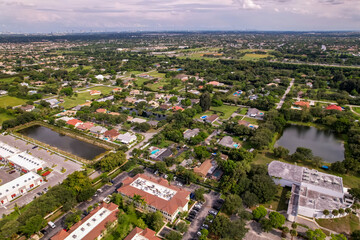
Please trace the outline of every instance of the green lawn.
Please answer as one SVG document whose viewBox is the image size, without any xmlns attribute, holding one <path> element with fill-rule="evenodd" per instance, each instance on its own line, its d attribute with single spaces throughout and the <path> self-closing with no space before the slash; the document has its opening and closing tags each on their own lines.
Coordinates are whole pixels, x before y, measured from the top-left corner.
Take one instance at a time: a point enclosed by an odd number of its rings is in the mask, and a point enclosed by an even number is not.
<svg viewBox="0 0 360 240">
<path fill-rule="evenodd" d="M 98 86 L 100 87 L 96 87 L 88 89 L 86 91 L 78 93 L 78 95 L 76 98 L 75 96 L 71 97 L 66 97 L 64 98 L 65 102 L 60 105 L 66 109 L 71 108 L 84 103 L 88 100 L 97 99 L 102 97 L 99 95 L 97 95 L 91 96 L 89 92 L 91 90 L 98 90 L 102 92 L 102 94 L 108 94 L 112 91 L 113 87 Z"/>
<path fill-rule="evenodd" d="M 0 79 L 0 82 L 6 83 L 10 83 L 16 78 L 14 77 L 10 77 L 8 78 L 4 78 Z"/>
<path fill-rule="evenodd" d="M 79 68 L 80 67 L 69 67 L 71 68 L 66 68 L 66 69 L 68 72 L 73 71 Z M 92 69 L 92 66 L 83 66 L 83 70 L 88 70 Z"/>
<path fill-rule="evenodd" d="M 242 57 L 239 59 L 249 61 L 254 60 L 258 60 L 262 58 L 265 58 L 269 56 L 268 54 L 258 54 L 246 53 L 248 54 L 244 54 L 246 55 Z"/>
<path fill-rule="evenodd" d="M 147 74 L 156 78 L 165 78 L 165 73 L 160 73 L 156 71 L 152 72 L 150 72 Z"/>
<path fill-rule="evenodd" d="M 4 97 L 0 97 L 0 107 L 5 108 L 8 106 L 13 106 L 11 107 L 15 106 L 22 105 L 26 103 L 26 100 L 17 98 L 16 97 L 8 96 L 2 96 Z"/>
<path fill-rule="evenodd" d="M 349 215 L 344 217 L 331 219 L 316 219 L 317 223 L 321 226 L 340 233 L 344 233 L 349 234 L 355 230 L 360 230 L 360 222 L 358 217 L 352 214 Z"/>
<path fill-rule="evenodd" d="M 360 114 L 360 107 L 352 107 L 352 109 L 356 112 Z"/>
<path fill-rule="evenodd" d="M 140 85 L 144 84 L 144 82 L 149 81 L 149 79 L 137 77 L 135 81 L 135 82 L 138 86 L 142 86 Z"/>
<path fill-rule="evenodd" d="M 14 117 L 9 115 L 5 113 L 0 113 L 0 123 L 1 125 L 4 121 L 14 118 Z"/>
<path fill-rule="evenodd" d="M 216 107 L 211 107 L 210 110 L 213 111 L 221 112 L 224 114 L 219 114 L 220 118 L 225 119 L 226 119 L 230 118 L 233 113 L 238 110 L 239 107 L 235 106 L 223 105 L 224 106 Z"/>
<path fill-rule="evenodd" d="M 147 84 L 146 86 L 150 88 L 153 91 L 159 91 L 159 87 L 162 87 L 168 83 L 166 79 L 160 79 L 162 80 L 158 80 L 158 82 L 154 84 Z"/>
<path fill-rule="evenodd" d="M 244 117 L 243 121 L 244 120 L 250 122 L 251 124 L 255 124 L 258 125 L 258 120 L 253 118 L 248 117 Z"/>
<path fill-rule="evenodd" d="M 247 108 L 241 108 L 240 113 L 240 114 L 245 115 L 246 115 L 246 114 L 248 110 Z"/>
</svg>

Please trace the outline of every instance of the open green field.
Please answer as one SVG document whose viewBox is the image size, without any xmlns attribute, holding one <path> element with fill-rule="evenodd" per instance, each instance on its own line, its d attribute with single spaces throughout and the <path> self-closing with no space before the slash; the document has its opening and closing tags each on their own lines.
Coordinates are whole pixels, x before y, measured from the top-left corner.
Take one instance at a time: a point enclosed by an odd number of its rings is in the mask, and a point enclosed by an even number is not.
<svg viewBox="0 0 360 240">
<path fill-rule="evenodd" d="M 14 117 L 9 115 L 5 113 L 0 113 L 0 123 L 1 125 L 4 121 L 14 118 Z"/>
<path fill-rule="evenodd" d="M 233 113 L 238 110 L 239 107 L 226 105 L 222 105 L 224 106 L 216 107 L 210 107 L 210 110 L 219 112 L 224 113 L 219 115 L 221 119 L 226 119 L 230 118 Z"/>
<path fill-rule="evenodd" d="M 165 78 L 165 73 L 160 73 L 156 71 L 150 71 L 152 72 L 148 72 L 148 75 L 152 76 L 156 78 Z"/>
<path fill-rule="evenodd" d="M 14 77 L 11 77 L 7 78 L 2 78 L 1 77 L 0 82 L 5 83 L 10 83 L 16 78 Z"/>
<path fill-rule="evenodd" d="M 355 112 L 360 114 L 360 107 L 352 107 L 352 108 Z"/>
<path fill-rule="evenodd" d="M 147 84 L 146 86 L 150 88 L 153 91 L 158 91 L 160 90 L 159 87 L 162 87 L 168 83 L 166 79 L 162 79 L 158 80 L 158 82 L 153 84 Z"/>
<path fill-rule="evenodd" d="M 69 67 L 71 68 L 66 68 L 67 71 L 73 71 L 79 68 L 80 67 Z M 92 66 L 83 66 L 83 70 L 88 70 L 92 69 Z"/>
<path fill-rule="evenodd" d="M 239 59 L 249 61 L 253 60 L 257 60 L 268 57 L 270 55 L 266 54 L 258 54 L 246 53 L 248 54 L 244 54 L 246 55 L 244 56 Z"/>
<path fill-rule="evenodd" d="M 91 96 L 89 92 L 91 91 L 89 90 L 97 90 L 101 91 L 102 94 L 108 94 L 112 91 L 113 87 L 98 86 L 100 87 L 95 87 L 88 89 L 83 92 L 78 93 L 78 96 L 76 97 L 74 96 L 70 97 L 66 97 L 64 98 L 65 102 L 60 105 L 66 109 L 71 108 L 84 103 L 88 100 L 97 99 L 102 97 L 99 95 L 97 95 Z"/>
<path fill-rule="evenodd" d="M 8 106 L 12 106 L 11 107 L 25 104 L 26 102 L 26 100 L 10 96 L 2 96 L 4 97 L 0 97 L 0 107 L 5 108 Z"/>
<path fill-rule="evenodd" d="M 349 234 L 355 230 L 360 230 L 360 223 L 359 219 L 356 215 L 352 214 L 351 214 L 344 217 L 339 218 L 327 219 L 316 219 L 316 222 L 321 226 L 340 233 L 344 233 Z"/>
<path fill-rule="evenodd" d="M 258 125 L 258 120 L 253 118 L 248 117 L 244 117 L 244 119 L 242 120 L 244 120 L 251 123 L 252 124 Z"/>
</svg>

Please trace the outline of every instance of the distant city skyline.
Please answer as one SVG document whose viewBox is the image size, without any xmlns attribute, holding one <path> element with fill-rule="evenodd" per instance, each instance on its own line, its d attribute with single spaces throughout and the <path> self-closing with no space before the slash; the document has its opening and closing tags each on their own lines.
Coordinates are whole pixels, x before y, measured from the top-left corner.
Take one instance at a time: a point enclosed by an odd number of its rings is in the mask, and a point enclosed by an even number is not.
<svg viewBox="0 0 360 240">
<path fill-rule="evenodd" d="M 105 1 L 95 0 L 64 0 L 60 1 L 48 0 L 0 0 L 0 32 L 25 33 L 78 32 L 141 31 L 161 31 L 234 30 L 244 31 L 248 30 L 267 31 L 360 31 L 360 7 L 359 0 L 220 0 L 110 0 Z"/>
</svg>

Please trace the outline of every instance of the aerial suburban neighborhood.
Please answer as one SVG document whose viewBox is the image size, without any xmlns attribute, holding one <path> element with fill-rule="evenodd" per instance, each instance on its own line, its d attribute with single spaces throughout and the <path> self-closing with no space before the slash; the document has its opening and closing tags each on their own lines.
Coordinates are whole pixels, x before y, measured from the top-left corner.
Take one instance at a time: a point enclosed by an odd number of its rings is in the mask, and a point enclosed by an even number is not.
<svg viewBox="0 0 360 240">
<path fill-rule="evenodd" d="M 3 32 L 0 39 L 0 239 L 88 240 L 97 239 L 153 240 L 288 239 L 331 240 L 360 239 L 360 34 L 356 32 L 342 32 L 174 31 L 134 31 L 116 32 L 108 31 L 86 33 L 16 34 Z M 259 1 L 243 1 L 246 8 L 261 9 Z M 344 4 L 336 1 L 323 1 L 329 5 Z"/>
</svg>

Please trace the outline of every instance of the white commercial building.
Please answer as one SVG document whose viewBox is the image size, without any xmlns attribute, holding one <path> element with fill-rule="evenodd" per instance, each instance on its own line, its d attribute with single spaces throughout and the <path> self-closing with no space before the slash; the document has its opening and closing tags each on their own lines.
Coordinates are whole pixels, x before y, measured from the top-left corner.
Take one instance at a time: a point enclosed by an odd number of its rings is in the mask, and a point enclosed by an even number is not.
<svg viewBox="0 0 360 240">
<path fill-rule="evenodd" d="M 26 173 L 26 172 L 33 171 L 35 172 L 39 170 L 42 170 L 45 164 L 45 162 L 37 158 L 32 156 L 29 154 L 25 152 L 24 152 L 17 154 L 13 155 L 6 160 L 13 166 L 19 170 Z"/>
<path fill-rule="evenodd" d="M 30 190 L 43 183 L 43 181 L 42 177 L 37 174 L 33 172 L 29 172 L 5 184 L 0 186 L 0 206 L 6 205 L 8 203 L 12 200 L 26 193 Z"/>
<path fill-rule="evenodd" d="M 17 149 L 6 144 L 2 142 L 0 142 L 0 160 L 4 160 L 6 158 L 10 157 L 10 156 L 15 154 L 21 151 Z"/>
<path fill-rule="evenodd" d="M 287 212 L 289 221 L 294 221 L 297 215 L 302 215 L 308 217 L 323 218 L 327 217 L 323 213 L 324 209 L 330 212 L 333 210 L 343 209 L 351 206 L 353 202 L 350 195 L 346 194 L 343 185 L 342 178 L 337 176 L 328 174 L 311 169 L 278 161 L 272 161 L 268 166 L 268 172 L 276 184 L 283 186 L 291 187 L 291 196 Z"/>
</svg>

